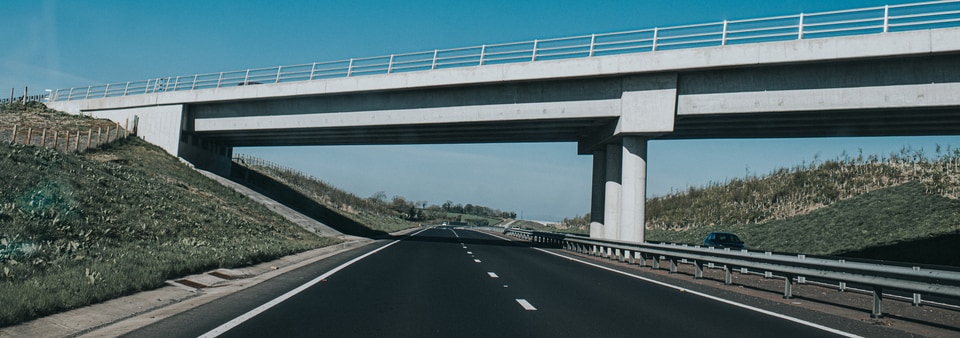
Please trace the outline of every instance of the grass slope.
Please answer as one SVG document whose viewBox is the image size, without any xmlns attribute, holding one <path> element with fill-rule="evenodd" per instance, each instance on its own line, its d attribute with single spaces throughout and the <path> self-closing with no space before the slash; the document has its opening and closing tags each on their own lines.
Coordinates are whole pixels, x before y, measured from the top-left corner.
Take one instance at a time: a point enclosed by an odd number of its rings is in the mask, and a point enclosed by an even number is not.
<svg viewBox="0 0 960 338">
<path fill-rule="evenodd" d="M 307 232 L 239 194 L 197 173 L 160 149 L 136 138 L 83 154 L 67 154 L 48 149 L 0 142 L 0 305 L 0 327 L 116 297 L 162 286 L 165 280 L 220 267 L 239 267 L 335 243 L 333 239 L 320 238 Z M 62 120 L 72 122 L 97 120 L 59 116 Z M 17 112 L 3 111 L 6 116 Z"/>
<path fill-rule="evenodd" d="M 927 188 L 917 182 L 910 182 L 902 185 L 883 189 L 840 201 L 805 215 L 758 224 L 701 227 L 680 231 L 652 229 L 647 231 L 647 240 L 700 244 L 709 231 L 730 231 L 738 233 L 751 249 L 819 255 L 850 255 L 865 258 L 881 258 L 869 254 L 869 250 L 876 247 L 901 248 L 896 250 L 887 250 L 885 258 L 901 261 L 960 266 L 960 248 L 951 242 L 945 247 L 927 247 L 941 254 L 904 254 L 900 244 L 931 239 L 939 236 L 952 235 L 960 232 L 960 201 L 928 193 Z"/>
</svg>

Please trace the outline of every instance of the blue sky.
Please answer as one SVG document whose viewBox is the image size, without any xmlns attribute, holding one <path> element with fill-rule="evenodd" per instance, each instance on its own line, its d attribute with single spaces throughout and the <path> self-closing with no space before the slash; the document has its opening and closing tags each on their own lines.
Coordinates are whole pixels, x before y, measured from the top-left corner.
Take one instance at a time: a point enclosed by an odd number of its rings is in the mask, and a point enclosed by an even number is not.
<svg viewBox="0 0 960 338">
<path fill-rule="evenodd" d="M 647 28 L 904 3 L 913 1 L 872 0 L 742 1 L 558 1 L 411 1 L 192 1 L 80 1 L 4 0 L 0 14 L 0 94 L 28 86 L 32 95 L 50 89 L 322 61 Z M 516 211 L 528 219 L 557 220 L 590 211 L 591 157 L 576 155 L 575 143 L 537 144 L 240 148 L 235 150 L 293 167 L 364 197 L 379 191 L 439 205 L 448 200 Z M 651 141 L 649 145 L 648 197 L 750 174 L 764 174 L 774 169 L 837 156 L 843 152 L 885 155 L 907 146 L 932 150 L 936 145 L 960 147 L 960 138 L 952 137 Z"/>
</svg>

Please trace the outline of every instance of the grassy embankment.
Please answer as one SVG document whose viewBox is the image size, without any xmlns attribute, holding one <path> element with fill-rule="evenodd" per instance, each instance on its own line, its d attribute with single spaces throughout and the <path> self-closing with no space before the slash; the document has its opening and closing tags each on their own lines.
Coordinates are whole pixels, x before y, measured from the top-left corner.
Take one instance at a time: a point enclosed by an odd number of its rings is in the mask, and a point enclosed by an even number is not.
<svg viewBox="0 0 960 338">
<path fill-rule="evenodd" d="M 135 138 L 110 144 L 78 154 L 31 146 L 9 143 L 12 125 L 17 123 L 22 130 L 47 128 L 82 130 L 109 122 L 68 115 L 48 110 L 40 104 L 0 105 L 0 272 L 0 326 L 6 326 L 64 310 L 162 286 L 166 280 L 221 267 L 240 267 L 335 243 L 333 239 L 321 238 L 307 232 L 230 189 L 226 188 L 194 171 L 160 149 Z"/>
<path fill-rule="evenodd" d="M 729 231 L 738 233 L 751 249 L 824 255 L 835 255 L 923 263 L 960 266 L 960 248 L 955 243 L 960 237 L 960 202 L 956 199 L 960 191 L 960 150 L 937 151 L 932 160 L 920 150 L 905 149 L 886 158 L 870 157 L 847 158 L 828 161 L 819 164 L 779 170 L 765 177 L 751 177 L 689 190 L 682 193 L 650 199 L 647 205 L 647 240 L 700 244 L 706 233 L 712 231 Z"/>
</svg>

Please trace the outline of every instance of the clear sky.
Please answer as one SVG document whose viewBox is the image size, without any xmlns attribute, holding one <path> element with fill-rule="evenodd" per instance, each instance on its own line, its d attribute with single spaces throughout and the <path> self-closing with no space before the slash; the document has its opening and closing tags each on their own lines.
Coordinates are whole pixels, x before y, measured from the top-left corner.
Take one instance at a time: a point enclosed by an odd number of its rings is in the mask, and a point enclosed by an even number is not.
<svg viewBox="0 0 960 338">
<path fill-rule="evenodd" d="M 322 1 L 231 0 L 101 1 L 3 0 L 0 6 L 0 90 L 2 97 L 13 87 L 19 95 L 27 85 L 33 95 L 48 89 L 122 82 L 161 77 L 305 63 L 488 44 L 668 26 L 914 2 L 889 0 L 856 0 L 642 1 L 638 0 L 546 1 L 489 0 L 473 1 L 370 1 L 366 0 Z M 366 198 L 379 191 L 439 205 L 446 201 L 477 204 L 522 213 L 526 219 L 553 221 L 589 212 L 592 158 L 576 155 L 575 143 L 539 144 L 238 148 L 234 152 L 257 156 L 296 168 Z M 936 145 L 960 147 L 960 137 L 917 137 L 913 138 L 874 138 L 650 141 L 648 153 L 648 197 L 750 174 L 765 174 L 774 169 L 836 157 L 843 152 L 885 155 L 906 146 L 932 151 Z"/>
</svg>

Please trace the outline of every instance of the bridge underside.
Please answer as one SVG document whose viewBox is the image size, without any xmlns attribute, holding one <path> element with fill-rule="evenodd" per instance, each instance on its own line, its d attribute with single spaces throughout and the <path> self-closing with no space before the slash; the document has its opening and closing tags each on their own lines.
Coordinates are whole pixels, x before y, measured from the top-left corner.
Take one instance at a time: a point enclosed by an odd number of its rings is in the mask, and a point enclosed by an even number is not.
<svg viewBox="0 0 960 338">
<path fill-rule="evenodd" d="M 960 135 L 960 107 L 942 107 L 936 108 L 895 109 L 873 110 L 763 113 L 726 114 L 722 115 L 696 115 L 678 116 L 672 133 L 659 135 L 656 139 L 698 139 L 721 138 L 796 138 L 821 137 L 894 136 Z"/>
<path fill-rule="evenodd" d="M 409 125 L 364 126 L 360 127 L 278 129 L 234 131 L 202 132 L 195 133 L 206 141 L 233 146 L 280 146 L 303 145 L 349 145 L 483 143 L 540 142 L 576 142 L 616 122 L 616 118 L 569 119 L 510 121 Z"/>
</svg>

